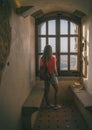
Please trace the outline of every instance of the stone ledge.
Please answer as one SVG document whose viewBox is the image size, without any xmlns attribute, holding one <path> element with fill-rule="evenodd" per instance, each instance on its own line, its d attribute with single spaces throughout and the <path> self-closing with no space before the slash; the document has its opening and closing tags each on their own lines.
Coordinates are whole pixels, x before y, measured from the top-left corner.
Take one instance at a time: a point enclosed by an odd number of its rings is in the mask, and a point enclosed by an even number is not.
<svg viewBox="0 0 92 130">
<path fill-rule="evenodd" d="M 31 130 L 32 129 L 36 119 L 38 112 L 40 108 L 41 103 L 43 98 L 44 92 L 44 90 L 42 86 L 37 86 L 33 88 L 30 94 L 27 98 L 23 105 L 22 110 L 22 124 L 23 130 Z"/>
<path fill-rule="evenodd" d="M 88 93 L 86 89 L 81 89 L 73 88 L 71 85 L 71 89 L 72 91 L 82 104 L 84 107 L 85 108 L 91 111 L 92 111 L 92 96 Z"/>
</svg>

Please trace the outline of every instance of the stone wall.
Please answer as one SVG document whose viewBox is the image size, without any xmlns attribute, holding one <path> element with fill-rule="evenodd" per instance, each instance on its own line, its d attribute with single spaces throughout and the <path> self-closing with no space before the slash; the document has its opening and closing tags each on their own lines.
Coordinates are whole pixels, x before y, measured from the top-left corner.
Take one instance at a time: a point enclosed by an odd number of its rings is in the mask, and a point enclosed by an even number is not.
<svg viewBox="0 0 92 130">
<path fill-rule="evenodd" d="M 11 14 L 11 8 L 8 1 L 6 0 L 1 0 L 0 3 L 0 79 L 1 81 L 1 77 L 2 71 L 6 63 L 6 61 L 10 51 L 11 36 L 11 28 L 9 22 L 9 21 Z"/>
</svg>

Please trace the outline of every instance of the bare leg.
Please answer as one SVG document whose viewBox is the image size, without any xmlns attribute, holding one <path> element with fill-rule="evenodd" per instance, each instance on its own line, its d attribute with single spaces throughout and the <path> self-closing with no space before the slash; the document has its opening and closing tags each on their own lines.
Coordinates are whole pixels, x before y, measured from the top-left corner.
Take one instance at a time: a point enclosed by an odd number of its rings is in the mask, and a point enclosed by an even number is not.
<svg viewBox="0 0 92 130">
<path fill-rule="evenodd" d="M 54 102 L 55 106 L 57 106 L 58 98 L 58 84 L 52 84 L 52 86 L 53 86 L 55 91 L 54 98 Z"/>
<path fill-rule="evenodd" d="M 47 82 L 45 82 L 45 87 L 44 96 L 46 103 L 46 105 L 49 105 L 50 104 L 48 96 L 49 92 L 50 84 Z"/>
<path fill-rule="evenodd" d="M 54 89 L 55 89 L 54 102 L 55 106 L 54 109 L 56 110 L 62 107 L 61 105 L 58 105 L 58 84 L 53 84 Z"/>
</svg>

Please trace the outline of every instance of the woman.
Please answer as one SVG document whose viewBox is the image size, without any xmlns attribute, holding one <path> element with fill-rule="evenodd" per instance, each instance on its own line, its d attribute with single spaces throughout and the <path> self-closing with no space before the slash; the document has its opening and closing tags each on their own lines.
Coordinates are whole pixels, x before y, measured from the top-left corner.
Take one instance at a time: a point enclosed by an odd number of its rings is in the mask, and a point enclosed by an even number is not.
<svg viewBox="0 0 92 130">
<path fill-rule="evenodd" d="M 45 63 L 48 69 L 48 71 L 50 75 L 50 79 L 45 81 L 44 80 L 45 87 L 45 91 L 44 95 L 46 102 L 46 104 L 48 108 L 53 107 L 55 109 L 61 108 L 61 106 L 57 104 L 58 89 L 58 81 L 56 75 L 58 75 L 57 70 L 56 61 L 56 57 L 52 55 L 52 47 L 50 45 L 46 45 L 44 49 L 44 51 L 43 55 L 40 60 L 40 66 L 44 65 L 44 63 Z M 49 92 L 50 84 L 52 85 L 55 91 L 54 98 L 54 105 L 50 104 L 48 97 Z"/>
</svg>

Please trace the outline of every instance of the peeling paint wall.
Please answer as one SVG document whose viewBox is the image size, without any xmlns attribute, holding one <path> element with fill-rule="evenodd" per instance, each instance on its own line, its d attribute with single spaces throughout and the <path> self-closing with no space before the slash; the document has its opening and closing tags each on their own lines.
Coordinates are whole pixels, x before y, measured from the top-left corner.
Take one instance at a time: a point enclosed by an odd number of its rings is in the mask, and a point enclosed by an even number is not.
<svg viewBox="0 0 92 130">
<path fill-rule="evenodd" d="M 92 95 L 92 15 L 90 12 L 89 17 L 85 17 L 87 18 L 83 19 L 82 24 L 83 27 L 84 25 L 84 40 L 83 40 L 85 44 L 86 42 L 86 51 L 84 53 L 86 62 L 85 63 L 86 65 L 87 77 L 83 79 L 84 83 L 85 86 L 89 93 Z M 84 68 L 85 70 L 85 67 Z"/>
<path fill-rule="evenodd" d="M 87 89 L 88 78 L 88 74 L 89 64 L 89 18 L 90 17 L 86 16 L 82 19 L 82 44 L 83 50 L 82 54 L 83 68 L 82 67 L 83 71 L 82 69 L 83 76 L 85 76 L 84 80 L 84 84 Z"/>
<path fill-rule="evenodd" d="M 88 90 L 91 95 L 92 95 L 92 8 L 91 8 L 89 20 L 89 64 L 88 77 Z"/>
<path fill-rule="evenodd" d="M 3 70 L 0 87 L 0 130 L 20 130 L 21 128 L 21 109 L 23 104 L 25 100 L 29 94 L 32 88 L 35 83 L 35 29 L 35 23 L 33 18 L 29 16 L 30 17 L 25 18 L 18 16 L 13 12 L 12 12 L 10 20 L 11 34 L 11 42 L 10 51 L 8 57 L 7 59 L 6 57 L 6 62 L 5 66 Z"/>
</svg>

